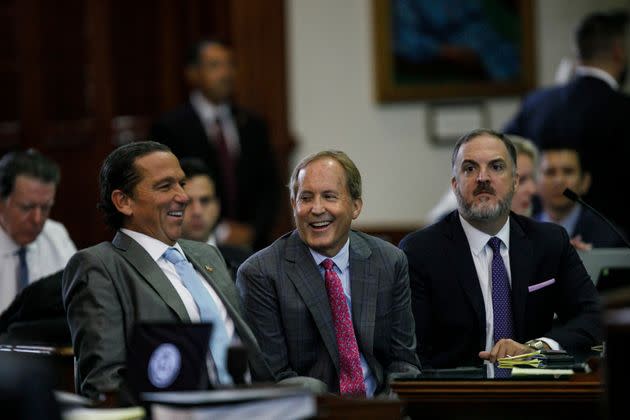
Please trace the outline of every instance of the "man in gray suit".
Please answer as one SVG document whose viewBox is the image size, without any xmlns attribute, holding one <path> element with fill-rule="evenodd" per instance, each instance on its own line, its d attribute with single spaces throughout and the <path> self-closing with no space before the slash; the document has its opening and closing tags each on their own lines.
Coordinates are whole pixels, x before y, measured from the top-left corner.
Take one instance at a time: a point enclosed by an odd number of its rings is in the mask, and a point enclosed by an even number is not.
<svg viewBox="0 0 630 420">
<path fill-rule="evenodd" d="M 78 252 L 69 262 L 63 275 L 63 298 L 77 362 L 77 391 L 94 399 L 101 394 L 116 394 L 123 384 L 126 370 L 126 355 L 134 324 L 143 321 L 190 322 L 208 321 L 208 304 L 214 309 L 213 336 L 210 345 L 215 367 L 208 372 L 222 383 L 231 380 L 225 373 L 225 353 L 228 343 L 241 342 L 248 348 L 251 373 L 254 379 L 273 380 L 251 331 L 242 318 L 240 301 L 223 259 L 215 247 L 192 241 L 180 240 L 182 220 L 189 199 L 183 188 L 185 176 L 177 159 L 166 146 L 153 142 L 137 142 L 117 148 L 106 158 L 100 173 L 100 208 L 104 212 L 107 224 L 117 231 L 112 242 L 105 242 Z M 214 342 L 219 330 L 225 338 L 221 343 Z M 180 261 L 171 262 L 171 254 L 175 254 Z"/>
<path fill-rule="evenodd" d="M 360 172 L 345 153 L 337 151 L 324 151 L 304 158 L 294 170 L 290 182 L 291 205 L 297 229 L 285 235 L 247 260 L 238 270 L 237 283 L 243 297 L 248 320 L 270 367 L 280 382 L 299 383 L 318 391 L 328 391 L 345 395 L 364 395 L 369 397 L 387 391 L 390 380 L 403 375 L 414 376 L 419 373 L 419 362 L 415 353 L 414 322 L 411 311 L 407 261 L 405 255 L 391 244 L 351 229 L 351 222 L 359 216 L 362 206 Z"/>
</svg>

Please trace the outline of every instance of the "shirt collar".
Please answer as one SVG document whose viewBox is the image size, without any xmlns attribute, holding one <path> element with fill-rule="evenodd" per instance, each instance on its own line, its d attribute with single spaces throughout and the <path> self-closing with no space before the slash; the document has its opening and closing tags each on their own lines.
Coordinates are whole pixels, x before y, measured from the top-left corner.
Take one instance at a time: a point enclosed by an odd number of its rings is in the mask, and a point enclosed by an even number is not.
<svg viewBox="0 0 630 420">
<path fill-rule="evenodd" d="M 341 272 L 344 272 L 347 268 L 349 264 L 349 245 L 350 239 L 348 239 L 337 255 L 331 258 L 321 254 L 310 248 L 309 250 L 315 261 L 318 266 L 322 263 L 321 262 L 328 258 L 332 259 L 334 263 Z"/>
<path fill-rule="evenodd" d="M 468 241 L 472 253 L 477 257 L 481 253 L 491 237 L 498 237 L 509 251 L 509 235 L 510 217 L 496 235 L 491 236 L 475 228 L 460 215 L 459 216 L 463 229 Z"/>
<path fill-rule="evenodd" d="M 147 251 L 153 260 L 157 262 L 163 255 L 167 248 L 171 247 L 171 246 L 157 239 L 142 233 L 130 230 L 125 228 L 121 228 L 120 231 L 131 237 L 133 239 L 146 251 Z M 180 245 L 176 242 L 172 247 L 175 248 L 184 255 L 185 255 Z"/>
<path fill-rule="evenodd" d="M 595 67 L 585 66 L 578 66 L 576 69 L 575 74 L 581 76 L 590 76 L 601 80 L 607 83 L 613 90 L 619 90 L 619 85 L 617 81 L 614 77 L 607 72 L 601 69 Z"/>
<path fill-rule="evenodd" d="M 4 231 L 4 228 L 0 226 L 0 243 L 6 243 L 7 245 L 6 249 L 2 250 L 4 255 L 14 255 L 22 246 L 16 244 L 10 235 Z M 37 240 L 42 233 L 43 233 L 47 223 L 49 222 L 46 220 L 44 227 L 40 233 L 34 241 L 24 246 L 27 250 L 27 252 L 31 252 L 36 250 L 38 246 L 38 242 Z"/>
<path fill-rule="evenodd" d="M 207 122 L 213 121 L 218 118 L 222 120 L 222 121 L 229 117 L 229 108 L 226 104 L 216 105 L 207 100 L 203 94 L 200 91 L 196 90 L 190 94 L 190 101 L 193 108 L 197 113 L 202 121 Z"/>
<path fill-rule="evenodd" d="M 540 213 L 539 221 L 544 222 L 549 222 L 561 225 L 567 232 L 571 236 L 573 236 L 581 210 L 581 205 L 577 202 L 573 208 L 566 217 L 556 222 L 550 219 L 549 215 L 544 211 Z"/>
<path fill-rule="evenodd" d="M 4 229 L 1 225 L 0 228 L 0 242 L 2 243 L 6 243 L 7 245 L 6 249 L 3 250 L 3 254 L 9 255 L 10 254 L 15 254 L 15 253 L 20 247 L 13 240 L 4 230 Z"/>
</svg>

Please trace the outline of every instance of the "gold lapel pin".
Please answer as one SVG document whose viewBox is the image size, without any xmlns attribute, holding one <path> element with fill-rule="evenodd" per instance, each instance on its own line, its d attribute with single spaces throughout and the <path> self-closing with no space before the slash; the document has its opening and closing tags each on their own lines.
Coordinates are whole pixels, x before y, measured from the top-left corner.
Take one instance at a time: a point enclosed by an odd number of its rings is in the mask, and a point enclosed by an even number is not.
<svg viewBox="0 0 630 420">
<path fill-rule="evenodd" d="M 209 272 L 213 272 L 213 268 L 208 265 L 206 265 L 204 266 L 207 271 Z"/>
</svg>

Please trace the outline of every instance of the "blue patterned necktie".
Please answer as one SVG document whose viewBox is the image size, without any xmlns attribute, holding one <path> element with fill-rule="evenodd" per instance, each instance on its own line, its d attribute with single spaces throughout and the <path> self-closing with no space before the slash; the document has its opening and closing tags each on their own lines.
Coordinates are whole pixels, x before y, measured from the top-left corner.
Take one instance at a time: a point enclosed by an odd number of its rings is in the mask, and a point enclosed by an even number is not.
<svg viewBox="0 0 630 420">
<path fill-rule="evenodd" d="M 210 342 L 210 349 L 217 371 L 219 382 L 223 384 L 228 384 L 232 383 L 232 379 L 228 372 L 226 367 L 227 361 L 227 352 L 230 342 L 226 328 L 220 313 L 216 304 L 208 291 L 202 283 L 190 262 L 175 248 L 170 247 L 164 253 L 164 258 L 173 264 L 184 285 L 191 294 L 198 308 L 201 320 L 207 322 L 211 322 L 213 326 Z"/>
<path fill-rule="evenodd" d="M 16 253 L 18 257 L 17 278 L 17 291 L 19 292 L 28 285 L 29 275 L 28 271 L 28 267 L 26 259 L 26 247 L 20 247 Z"/>
<path fill-rule="evenodd" d="M 493 251 L 492 266 L 492 292 L 493 314 L 493 324 L 494 328 L 493 341 L 494 344 L 503 338 L 514 339 L 514 332 L 511 297 L 511 290 L 506 269 L 500 251 L 501 240 L 497 237 L 493 237 L 487 242 Z M 495 377 L 506 377 L 510 375 L 510 369 L 502 369 L 495 367 Z"/>
</svg>

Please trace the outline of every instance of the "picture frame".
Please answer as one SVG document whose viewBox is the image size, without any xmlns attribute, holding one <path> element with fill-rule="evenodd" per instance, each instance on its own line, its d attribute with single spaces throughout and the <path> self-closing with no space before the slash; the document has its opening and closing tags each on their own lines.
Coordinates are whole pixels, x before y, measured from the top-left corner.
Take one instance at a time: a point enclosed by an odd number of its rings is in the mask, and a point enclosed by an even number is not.
<svg viewBox="0 0 630 420">
<path fill-rule="evenodd" d="M 465 0 L 445 2 L 441 0 L 372 0 L 374 40 L 375 95 L 378 102 L 419 101 L 437 99 L 464 99 L 500 96 L 520 95 L 535 87 L 535 69 L 533 46 L 533 0 Z"/>
</svg>

